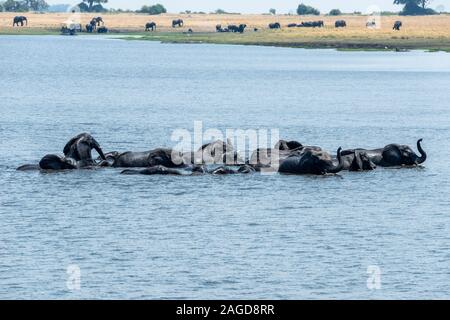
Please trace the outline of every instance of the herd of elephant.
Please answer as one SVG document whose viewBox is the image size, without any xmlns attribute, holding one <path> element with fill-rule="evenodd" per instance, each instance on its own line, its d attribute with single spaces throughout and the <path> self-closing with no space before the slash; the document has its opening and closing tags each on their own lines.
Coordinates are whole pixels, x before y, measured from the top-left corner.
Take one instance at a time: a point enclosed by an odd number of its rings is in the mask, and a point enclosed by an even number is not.
<svg viewBox="0 0 450 320">
<path fill-rule="evenodd" d="M 247 26 L 246 24 L 232 25 L 228 25 L 227 27 L 223 27 L 219 23 L 216 27 L 216 32 L 223 33 L 231 32 L 236 33 L 244 33 Z M 312 21 L 302 22 L 299 24 L 295 23 L 291 23 L 287 25 L 288 28 L 292 28 L 296 27 L 301 28 L 322 28 L 326 26 L 323 20 L 318 21 Z M 145 31 L 156 31 L 157 24 L 154 22 L 148 22 L 145 27 Z M 344 20 L 336 20 L 335 23 L 335 28 L 343 28 L 347 27 L 347 22 Z M 183 20 L 179 19 L 177 20 L 173 20 L 172 25 L 173 28 L 177 27 L 182 27 L 184 24 Z M 282 25 L 278 22 L 268 24 L 268 29 L 281 29 Z M 395 21 L 393 29 L 399 31 L 402 26 L 402 21 Z M 376 21 L 371 21 L 366 24 L 367 28 L 376 27 Z M 254 28 L 255 32 L 260 30 L 258 28 Z M 188 30 L 192 32 L 192 28 Z"/>
<path fill-rule="evenodd" d="M 104 153 L 98 142 L 89 133 L 82 133 L 69 140 L 63 149 L 63 156 L 52 154 L 44 156 L 38 164 L 30 164 L 21 166 L 16 170 L 23 171 L 37 170 L 48 171 L 73 170 L 111 167 L 125 169 L 120 173 L 131 175 L 135 174 L 152 175 L 188 175 L 211 174 L 217 175 L 230 174 L 247 174 L 268 171 L 294 175 L 319 175 L 336 174 L 342 171 L 366 171 L 373 170 L 378 167 L 410 167 L 422 165 L 427 159 L 427 155 L 421 146 L 422 138 L 417 143 L 418 154 L 408 145 L 390 144 L 382 148 L 370 150 L 358 148 L 345 150 L 339 148 L 335 157 L 331 155 L 320 147 L 304 145 L 296 141 L 280 141 L 272 148 L 261 148 L 254 151 L 249 159 L 243 160 L 230 141 L 225 142 L 218 140 L 204 145 L 195 152 L 183 152 L 168 148 L 159 148 L 143 152 L 112 152 Z M 99 156 L 96 160 L 92 156 L 93 149 L 98 152 Z"/>
<path fill-rule="evenodd" d="M 91 33 L 97 30 L 98 33 L 107 33 L 108 29 L 104 25 L 103 19 L 100 17 L 95 17 L 85 26 L 86 32 Z M 234 25 L 230 25 L 224 29 L 220 24 L 216 26 L 216 32 L 225 32 L 244 33 L 247 26 L 246 24 Z M 321 28 L 325 26 L 324 21 L 320 20 L 319 21 L 301 22 L 300 24 L 292 23 L 287 25 L 288 28 L 300 27 L 307 28 Z M 13 26 L 23 26 L 28 24 L 28 19 L 24 16 L 16 16 L 13 20 Z M 156 31 L 157 25 L 155 22 L 148 22 L 145 26 L 145 31 Z M 184 27 L 184 21 L 181 19 L 176 19 L 172 21 L 172 28 Z M 347 22 L 344 20 L 337 20 L 335 23 L 335 28 L 342 28 L 347 27 Z M 269 29 L 281 29 L 282 27 L 280 23 L 276 22 L 268 24 Z M 402 26 L 402 21 L 395 21 L 393 29 L 399 31 Z M 367 22 L 366 27 L 376 27 L 376 21 Z M 254 28 L 254 31 L 258 31 L 258 28 Z M 189 32 L 193 32 L 191 28 Z"/>
</svg>

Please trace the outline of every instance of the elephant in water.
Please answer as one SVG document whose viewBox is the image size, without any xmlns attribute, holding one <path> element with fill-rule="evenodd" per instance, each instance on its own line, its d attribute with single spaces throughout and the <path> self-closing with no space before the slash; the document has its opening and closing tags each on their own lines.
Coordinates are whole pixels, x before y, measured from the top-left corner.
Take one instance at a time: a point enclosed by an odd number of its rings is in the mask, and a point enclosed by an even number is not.
<svg viewBox="0 0 450 320">
<path fill-rule="evenodd" d="M 96 165 L 91 153 L 93 149 L 96 150 L 102 160 L 107 160 L 99 144 L 90 134 L 86 133 L 82 133 L 71 139 L 66 145 L 63 150 L 65 157 L 75 160 L 79 168 L 92 166 Z"/>
<path fill-rule="evenodd" d="M 206 169 L 202 166 L 194 166 L 183 172 L 183 170 L 172 168 L 168 168 L 164 166 L 159 165 L 139 170 L 129 169 L 122 171 L 121 174 L 126 175 L 200 175 L 206 173 Z"/>
<path fill-rule="evenodd" d="M 237 169 L 235 168 L 224 166 L 218 167 L 208 173 L 210 173 L 214 175 L 218 175 L 239 174 L 249 174 L 254 173 L 257 171 L 256 170 L 253 166 L 246 164 L 238 167 Z"/>
<path fill-rule="evenodd" d="M 300 142 L 294 141 L 289 141 L 281 140 L 275 145 L 274 149 L 283 150 L 281 151 L 291 150 L 295 150 L 300 149 L 304 147 Z"/>
<path fill-rule="evenodd" d="M 319 147 L 309 146 L 303 146 L 300 142 L 292 141 L 281 140 L 276 143 L 273 149 L 258 149 L 254 151 L 250 159 L 250 164 L 259 170 L 266 168 L 278 169 L 280 163 L 286 159 L 291 156 L 300 155 L 304 149 L 307 149 L 319 151 L 323 150 Z"/>
<path fill-rule="evenodd" d="M 361 149 L 349 150 L 347 151 L 365 152 L 369 158 L 375 165 L 383 167 L 408 166 L 414 166 L 422 164 L 427 160 L 427 154 L 423 149 L 421 145 L 423 139 L 417 140 L 417 148 L 420 154 L 420 156 L 415 153 L 412 148 L 406 145 L 392 144 L 386 146 L 386 147 L 378 149 L 370 150 Z"/>
<path fill-rule="evenodd" d="M 132 170 L 128 169 L 121 172 L 121 174 L 126 175 L 183 175 L 181 171 L 172 168 L 168 168 L 164 166 L 159 165 L 140 170 Z"/>
<path fill-rule="evenodd" d="M 28 21 L 26 17 L 24 16 L 16 16 L 15 18 L 14 16 L 13 23 L 13 27 L 15 26 L 19 26 L 20 23 L 20 26 L 24 26 L 24 21 L 27 26 L 28 22 Z"/>
<path fill-rule="evenodd" d="M 111 167 L 122 168 L 140 168 L 151 167 L 160 165 L 169 168 L 180 168 L 185 167 L 191 163 L 191 155 L 179 152 L 172 149 L 164 148 L 160 148 L 152 150 L 143 152 L 127 152 L 117 155 Z"/>
<path fill-rule="evenodd" d="M 338 148 L 337 154 L 338 164 L 334 163 L 331 155 L 324 151 L 319 151 L 312 148 L 304 148 L 300 154 L 293 155 L 282 161 L 278 171 L 284 174 L 295 174 L 299 175 L 306 174 L 321 175 L 338 173 L 343 170 L 343 165 L 341 153 L 342 148 Z"/>
<path fill-rule="evenodd" d="M 362 151 L 349 150 L 345 150 L 341 153 L 343 165 L 343 170 L 354 171 L 366 171 L 375 170 L 377 166 L 373 163 L 367 153 Z"/>
<path fill-rule="evenodd" d="M 221 164 L 234 165 L 245 162 L 240 158 L 238 154 L 235 150 L 230 140 L 227 140 L 227 143 L 221 140 L 217 140 L 210 143 L 204 144 L 194 155 L 194 159 L 193 163 L 200 164 L 198 163 L 207 164 Z"/>
<path fill-rule="evenodd" d="M 106 158 L 98 142 L 88 133 L 82 133 L 71 139 L 65 146 L 63 150 L 64 156 L 52 155 L 46 155 L 40 160 L 39 165 L 27 165 L 19 167 L 18 170 L 25 171 L 33 169 L 52 170 L 64 170 L 77 169 L 97 166 L 97 163 L 93 159 L 91 153 L 93 149 L 97 151 L 102 161 L 106 161 Z"/>
</svg>

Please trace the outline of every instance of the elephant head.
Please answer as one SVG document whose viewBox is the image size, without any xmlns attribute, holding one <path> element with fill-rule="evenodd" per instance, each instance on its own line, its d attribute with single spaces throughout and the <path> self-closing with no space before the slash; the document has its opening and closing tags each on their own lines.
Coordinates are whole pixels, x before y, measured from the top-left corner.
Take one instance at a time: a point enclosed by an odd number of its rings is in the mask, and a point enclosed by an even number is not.
<svg viewBox="0 0 450 320">
<path fill-rule="evenodd" d="M 39 164 L 39 167 L 44 170 L 70 170 L 77 169 L 77 167 L 74 160 L 73 159 L 65 158 L 60 157 L 56 155 L 45 155 L 41 160 Z"/>
<path fill-rule="evenodd" d="M 149 156 L 148 159 L 148 164 L 150 167 L 155 166 L 163 166 L 169 168 L 173 168 L 180 167 L 185 165 L 183 159 L 182 154 L 178 154 L 180 158 L 174 157 L 175 152 L 171 149 L 165 149 L 159 148 L 161 149 L 156 149 L 151 151 Z M 182 161 L 177 161 L 180 160 Z"/>
<path fill-rule="evenodd" d="M 341 153 L 342 148 L 338 148 L 337 155 L 338 163 L 334 164 L 332 157 L 326 152 L 320 150 L 305 148 L 303 152 L 299 155 L 293 155 L 282 162 L 278 172 L 292 174 L 309 174 L 324 175 L 329 173 L 332 174 L 337 173 L 343 170 L 344 165 Z"/>
<path fill-rule="evenodd" d="M 99 144 L 90 134 L 86 133 L 82 133 L 71 139 L 65 146 L 63 151 L 65 156 L 72 158 L 77 161 L 88 160 L 88 161 L 92 159 L 91 154 L 91 150 L 94 149 L 96 150 L 102 160 L 107 160 Z"/>
<path fill-rule="evenodd" d="M 422 139 L 417 141 L 417 146 L 420 156 L 415 153 L 409 146 L 404 145 L 392 144 L 385 147 L 382 154 L 384 162 L 392 166 L 400 166 L 404 165 L 408 166 L 412 166 L 421 164 L 425 162 L 427 158 L 427 154 L 423 149 L 421 145 Z"/>
<path fill-rule="evenodd" d="M 367 153 L 368 152 L 360 151 L 354 151 L 354 157 L 349 169 L 351 171 L 366 171 L 375 170 L 377 166 L 372 161 Z"/>
<path fill-rule="evenodd" d="M 275 145 L 274 149 L 281 150 L 294 150 L 302 148 L 303 146 L 300 142 L 294 141 L 289 141 L 281 140 Z"/>
</svg>

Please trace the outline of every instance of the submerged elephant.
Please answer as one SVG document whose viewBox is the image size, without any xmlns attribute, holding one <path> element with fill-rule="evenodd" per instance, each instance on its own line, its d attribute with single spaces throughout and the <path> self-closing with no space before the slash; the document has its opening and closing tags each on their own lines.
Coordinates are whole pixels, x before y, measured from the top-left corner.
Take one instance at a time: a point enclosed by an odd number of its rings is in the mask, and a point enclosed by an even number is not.
<svg viewBox="0 0 450 320">
<path fill-rule="evenodd" d="M 365 152 L 370 159 L 375 165 L 383 167 L 406 166 L 414 166 L 422 164 L 427 160 L 427 154 L 423 149 L 421 145 L 423 139 L 417 140 L 417 148 L 420 154 L 420 156 L 415 153 L 412 148 L 406 145 L 392 144 L 388 145 L 383 148 L 371 150 L 360 149 L 350 150 L 348 151 Z"/>
<path fill-rule="evenodd" d="M 140 170 L 132 170 L 128 169 L 121 172 L 121 174 L 126 175 L 182 175 L 184 174 L 180 171 L 176 169 L 168 168 L 164 166 L 155 166 Z"/>
<path fill-rule="evenodd" d="M 252 166 L 247 164 L 239 166 L 236 170 L 236 167 L 221 166 L 209 172 L 210 173 L 214 175 L 219 175 L 240 174 L 248 174 L 255 173 L 256 169 Z"/>
<path fill-rule="evenodd" d="M 154 166 L 139 170 L 133 169 L 128 169 L 121 172 L 121 174 L 126 175 L 201 175 L 207 173 L 207 169 L 202 166 L 192 166 L 188 168 L 177 169 L 175 168 L 170 168 L 160 165 L 156 165 L 158 166 Z"/>
<path fill-rule="evenodd" d="M 342 148 L 338 148 L 337 155 L 338 164 L 335 164 L 330 154 L 321 150 L 320 151 L 313 149 L 305 148 L 299 155 L 293 155 L 282 161 L 279 168 L 279 172 L 285 174 L 295 174 L 299 175 L 306 174 L 322 175 L 339 173 L 343 169 L 343 165 L 341 153 Z"/>
<path fill-rule="evenodd" d="M 181 168 L 187 166 L 191 164 L 191 156 L 171 149 L 165 148 L 160 148 L 152 150 L 143 152 L 125 152 L 117 155 L 111 167 L 122 168 L 142 168 L 156 166 L 160 165 L 169 168 Z"/>
</svg>

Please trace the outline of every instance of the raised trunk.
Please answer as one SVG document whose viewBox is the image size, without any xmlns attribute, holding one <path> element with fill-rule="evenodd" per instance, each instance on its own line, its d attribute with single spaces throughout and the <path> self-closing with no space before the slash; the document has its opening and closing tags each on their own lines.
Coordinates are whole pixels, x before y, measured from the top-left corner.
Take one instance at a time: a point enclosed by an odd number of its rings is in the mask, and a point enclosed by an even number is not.
<svg viewBox="0 0 450 320">
<path fill-rule="evenodd" d="M 94 146 L 94 148 L 97 152 L 102 160 L 106 160 L 106 158 L 99 144 L 98 144 L 95 140 L 93 148 Z"/>
<path fill-rule="evenodd" d="M 419 153 L 420 151 L 421 157 L 416 160 L 417 164 L 421 164 L 425 162 L 427 158 L 427 154 L 426 153 L 423 149 L 421 145 L 421 143 L 423 140 L 424 139 L 420 139 L 419 141 L 418 139 L 417 146 Z"/>
<path fill-rule="evenodd" d="M 342 148 L 340 147 L 337 151 L 337 153 L 338 165 L 337 165 L 326 170 L 327 173 L 337 173 L 343 170 L 344 166 L 343 160 L 341 154 Z"/>
</svg>

